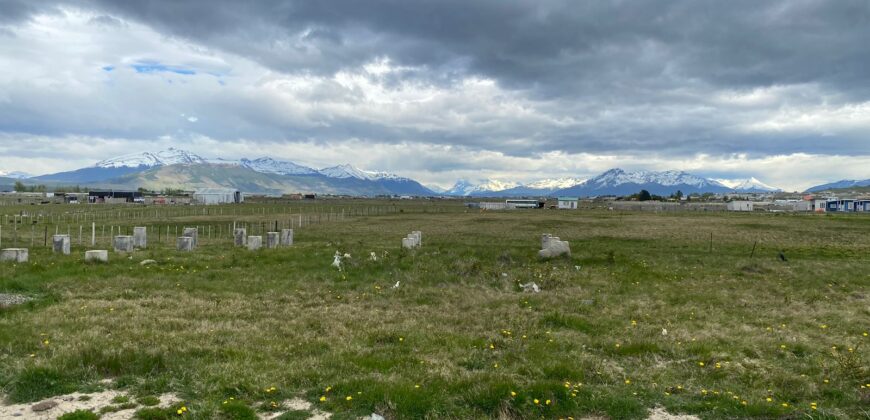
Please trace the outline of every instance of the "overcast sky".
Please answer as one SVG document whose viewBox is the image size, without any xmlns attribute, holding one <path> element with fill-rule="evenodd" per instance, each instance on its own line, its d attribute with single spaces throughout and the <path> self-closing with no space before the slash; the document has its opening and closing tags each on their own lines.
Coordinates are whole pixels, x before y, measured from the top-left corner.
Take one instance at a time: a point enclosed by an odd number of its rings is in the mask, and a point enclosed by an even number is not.
<svg viewBox="0 0 870 420">
<path fill-rule="evenodd" d="M 389 171 L 446 187 L 459 178 L 528 181 L 551 177 L 587 177 L 613 167 L 656 170 L 679 169 L 714 178 L 756 178 L 790 190 L 845 178 L 870 179 L 870 3 L 863 1 L 583 1 L 351 0 L 305 1 L 170 0 L 104 1 L 0 0 L 0 170 L 43 173 L 80 168 L 114 155 L 176 146 L 207 157 L 252 158 L 268 155 L 316 167 L 348 162 L 366 169 Z"/>
</svg>

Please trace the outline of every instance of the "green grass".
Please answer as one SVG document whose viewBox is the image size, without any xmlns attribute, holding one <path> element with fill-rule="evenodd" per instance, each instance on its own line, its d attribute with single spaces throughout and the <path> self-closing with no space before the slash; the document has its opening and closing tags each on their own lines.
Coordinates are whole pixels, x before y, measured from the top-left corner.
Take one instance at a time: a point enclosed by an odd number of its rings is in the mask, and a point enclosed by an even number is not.
<svg viewBox="0 0 870 420">
<path fill-rule="evenodd" d="M 249 418 L 255 412 L 271 411 L 271 404 L 300 396 L 341 419 L 377 413 L 400 418 L 546 418 L 595 416 L 642 418 L 655 406 L 709 418 L 867 418 L 870 338 L 863 336 L 870 328 L 870 219 L 861 215 L 810 215 L 698 213 L 619 213 L 593 210 L 563 211 L 470 212 L 449 203 L 411 203 L 399 213 L 332 219 L 296 230 L 296 246 L 254 253 L 231 247 L 231 240 L 211 238 L 194 254 L 178 254 L 165 243 L 134 253 L 132 260 L 111 253 L 108 265 L 83 265 L 79 255 L 57 256 L 42 248 L 32 249 L 30 265 L 0 264 L 0 291 L 35 295 L 32 303 L 0 312 L 0 387 L 10 401 L 30 401 L 100 386 L 101 379 L 112 378 L 116 387 L 141 396 L 173 392 L 185 400 L 189 418 Z M 573 256 L 546 262 L 535 258 L 542 232 L 570 240 Z M 139 408 L 137 419 L 175 418 L 178 408 Z M 423 249 L 400 250 L 400 238 L 413 230 L 423 230 Z M 353 255 L 342 273 L 329 266 L 336 250 Z M 517 284 L 535 281 L 544 290 L 538 294 L 523 293 Z M 232 223 L 233 216 L 200 217 L 200 222 Z M 190 215 L 147 223 L 185 224 Z M 138 266 L 142 259 L 155 259 L 156 265 Z M 780 250 L 788 256 L 788 263 L 776 258 Z"/>
</svg>

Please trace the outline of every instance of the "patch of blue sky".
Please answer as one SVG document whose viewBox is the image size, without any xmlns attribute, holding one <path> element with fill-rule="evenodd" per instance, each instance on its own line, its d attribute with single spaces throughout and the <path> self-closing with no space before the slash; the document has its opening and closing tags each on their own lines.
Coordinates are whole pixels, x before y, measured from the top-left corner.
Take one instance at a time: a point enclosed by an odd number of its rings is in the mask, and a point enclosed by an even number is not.
<svg viewBox="0 0 870 420">
<path fill-rule="evenodd" d="M 114 70 L 115 68 L 114 66 L 108 65 L 110 66 L 105 66 L 101 68 L 103 71 L 110 72 Z"/>
<path fill-rule="evenodd" d="M 132 64 L 130 67 L 134 69 L 138 73 L 152 73 L 167 72 L 185 75 L 195 75 L 196 71 L 187 68 L 176 66 L 167 65 L 154 61 L 147 61 L 145 62 L 140 62 Z"/>
</svg>

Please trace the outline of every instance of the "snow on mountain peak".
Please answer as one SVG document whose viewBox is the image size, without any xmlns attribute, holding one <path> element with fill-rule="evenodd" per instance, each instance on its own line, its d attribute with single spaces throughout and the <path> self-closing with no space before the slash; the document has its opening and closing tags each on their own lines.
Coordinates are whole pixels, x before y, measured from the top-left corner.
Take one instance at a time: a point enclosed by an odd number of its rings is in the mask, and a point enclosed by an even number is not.
<svg viewBox="0 0 870 420">
<path fill-rule="evenodd" d="M 654 171 L 642 171 L 628 172 L 619 168 L 615 168 L 605 172 L 600 175 L 590 179 L 586 182 L 602 186 L 611 186 L 620 185 L 628 183 L 641 184 L 653 183 L 667 186 L 682 185 L 689 185 L 699 187 L 711 184 L 709 180 L 681 171 L 671 170 L 658 172 Z"/>
<path fill-rule="evenodd" d="M 33 176 L 29 174 L 24 172 L 16 171 L 4 171 L 0 170 L 0 177 L 2 177 L 14 179 L 24 179 L 32 177 Z"/>
<path fill-rule="evenodd" d="M 321 169 L 322 170 L 316 171 L 325 176 L 333 178 L 355 178 L 365 180 L 405 180 L 407 179 L 391 173 L 362 170 L 350 164 L 344 164 Z"/>
<path fill-rule="evenodd" d="M 453 195 L 459 195 L 466 196 L 476 192 L 487 191 L 495 192 L 505 190 L 519 186 L 521 184 L 514 182 L 489 179 L 485 180 L 478 184 L 473 184 L 467 180 L 461 179 L 447 192 Z"/>
<path fill-rule="evenodd" d="M 317 173 L 317 171 L 311 168 L 297 164 L 293 162 L 276 160 L 270 157 L 263 157 L 252 160 L 245 158 L 240 160 L 241 165 L 257 172 L 264 173 L 269 173 L 283 175 L 308 175 Z"/>
<path fill-rule="evenodd" d="M 109 168 L 132 167 L 150 167 L 179 164 L 191 164 L 206 163 L 206 160 L 199 156 L 188 151 L 172 148 L 154 153 L 150 152 L 146 152 L 129 154 L 116 157 L 98 162 L 95 167 Z"/>
<path fill-rule="evenodd" d="M 779 188 L 772 186 L 761 181 L 754 177 L 750 177 L 749 179 L 716 179 L 714 180 L 725 186 L 736 191 L 768 191 L 772 192 L 781 191 Z"/>
<path fill-rule="evenodd" d="M 525 187 L 533 189 L 554 190 L 573 187 L 573 186 L 578 185 L 586 181 L 586 178 L 580 178 L 564 177 L 562 178 L 555 178 L 539 180 L 525 185 Z"/>
</svg>

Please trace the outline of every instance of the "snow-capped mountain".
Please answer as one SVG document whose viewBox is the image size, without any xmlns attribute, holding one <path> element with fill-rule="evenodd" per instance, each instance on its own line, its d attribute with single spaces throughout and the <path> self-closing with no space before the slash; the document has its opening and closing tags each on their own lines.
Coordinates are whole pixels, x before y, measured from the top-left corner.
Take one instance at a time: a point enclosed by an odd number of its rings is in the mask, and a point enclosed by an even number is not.
<svg viewBox="0 0 870 420">
<path fill-rule="evenodd" d="M 583 196 L 612 195 L 628 195 L 636 193 L 643 189 L 653 194 L 664 195 L 669 195 L 679 191 L 685 194 L 710 192 L 715 193 L 731 192 L 730 188 L 718 182 L 695 175 L 681 171 L 643 171 L 629 172 L 616 168 L 607 171 L 576 186 L 555 191 L 552 195 Z"/>
<path fill-rule="evenodd" d="M 521 184 L 515 182 L 495 180 L 489 179 L 477 184 L 472 183 L 467 180 L 461 179 L 456 182 L 456 184 L 447 191 L 447 194 L 459 196 L 466 196 L 477 195 L 486 192 L 496 192 L 510 189 L 518 186 Z"/>
<path fill-rule="evenodd" d="M 262 157 L 257 159 L 251 160 L 243 157 L 239 162 L 242 166 L 246 167 L 260 173 L 269 173 L 283 175 L 311 175 L 319 173 L 314 169 L 288 161 L 277 160 L 270 157 Z"/>
<path fill-rule="evenodd" d="M 201 157 L 188 151 L 172 148 L 154 153 L 150 152 L 135 153 L 124 155 L 101 161 L 95 164 L 94 167 L 105 168 L 129 168 L 150 167 L 180 164 L 196 164 L 207 163 L 207 161 Z"/>
<path fill-rule="evenodd" d="M 778 192 L 782 191 L 781 189 L 770 185 L 763 182 L 754 177 L 750 177 L 749 179 L 713 179 L 717 182 L 733 190 L 741 192 Z"/>
<path fill-rule="evenodd" d="M 644 171 L 628 172 L 618 168 L 607 171 L 593 178 L 587 180 L 586 184 L 590 186 L 617 186 L 625 184 L 657 184 L 666 186 L 683 185 L 688 185 L 698 187 L 704 187 L 710 185 L 722 186 L 707 179 L 681 171 L 664 171 L 660 172 L 650 171 Z"/>
<path fill-rule="evenodd" d="M 317 172 L 325 176 L 332 178 L 353 178 L 365 180 L 410 180 L 407 178 L 401 177 L 395 174 L 384 172 L 371 171 L 360 169 L 350 164 L 345 164 L 321 169 Z"/>
<path fill-rule="evenodd" d="M 0 177 L 2 177 L 14 179 L 26 179 L 31 177 L 33 176 L 29 174 L 24 172 L 16 171 L 8 171 L 10 172 L 0 170 Z"/>
<path fill-rule="evenodd" d="M 522 185 L 525 187 L 531 189 L 554 190 L 572 187 L 581 184 L 587 180 L 584 178 L 576 178 L 567 177 L 563 178 L 557 178 L 545 179 Z"/>
</svg>

